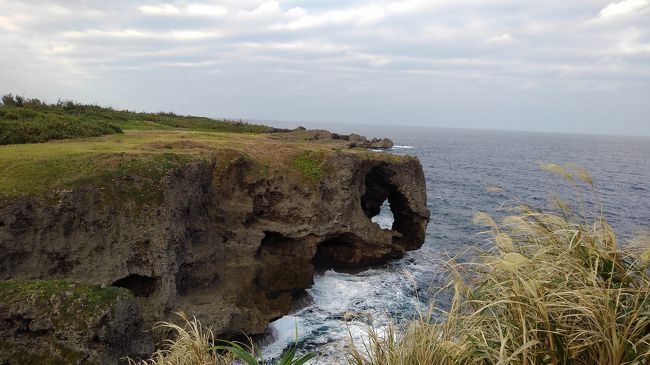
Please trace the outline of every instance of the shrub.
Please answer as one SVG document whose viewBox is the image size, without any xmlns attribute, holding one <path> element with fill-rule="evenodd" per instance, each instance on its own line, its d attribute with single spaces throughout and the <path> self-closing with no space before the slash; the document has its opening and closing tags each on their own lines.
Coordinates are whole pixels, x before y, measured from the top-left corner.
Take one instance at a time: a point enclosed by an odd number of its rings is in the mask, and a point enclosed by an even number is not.
<svg viewBox="0 0 650 365">
<path fill-rule="evenodd" d="M 17 111 L 3 111 L 0 115 L 0 145 L 10 144 L 37 143 L 58 139 L 62 139 L 88 137 L 96 137 L 108 134 L 122 133 L 121 128 L 114 124 L 101 121 L 91 120 L 82 122 L 74 119 L 67 120 L 57 118 L 45 119 L 31 119 L 21 118 L 21 113 Z"/>
<path fill-rule="evenodd" d="M 481 250 L 479 256 L 467 263 L 448 262 L 453 301 L 447 311 L 432 306 L 432 313 L 441 313 L 439 319 L 426 315 L 403 326 L 390 326 L 385 332 L 370 328 L 368 343 L 352 345 L 349 362 L 356 365 L 467 364 L 644 364 L 650 363 L 650 280 L 648 276 L 648 241 L 640 251 L 630 246 L 622 247 L 600 211 L 590 217 L 583 208 L 574 212 L 566 202 L 556 199 L 557 211 L 547 213 L 523 204 L 513 207 L 513 212 L 498 224 L 487 214 L 477 213 L 475 221 L 490 227 L 490 248 Z M 578 168 L 571 171 L 557 165 L 545 165 L 543 169 L 563 175 L 578 191 L 578 182 L 582 181 L 593 189 L 593 182 L 585 170 Z M 584 206 L 579 196 L 579 206 Z"/>
<path fill-rule="evenodd" d="M 226 365 L 234 363 L 231 356 L 222 356 L 211 349 L 214 341 L 213 334 L 210 329 L 204 329 L 196 318 L 191 319 L 184 314 L 178 313 L 184 324 L 183 326 L 168 322 L 161 322 L 156 327 L 167 331 L 170 338 L 165 341 L 160 349 L 154 353 L 150 359 L 138 362 L 128 358 L 129 365 Z"/>
<path fill-rule="evenodd" d="M 59 99 L 56 104 L 48 104 L 36 99 L 32 99 L 7 94 L 1 97 L 2 103 L 0 110 L 0 144 L 35 143 L 56 139 L 93 137 L 108 134 L 121 133 L 123 129 L 159 129 L 166 130 L 175 128 L 200 131 L 236 133 L 263 133 L 270 132 L 272 128 L 262 125 L 252 124 L 241 121 L 215 120 L 208 118 L 189 116 L 180 116 L 171 112 L 163 113 L 139 113 L 126 110 L 115 110 L 109 107 L 102 107 L 97 105 L 77 103 L 73 101 Z M 8 123 L 15 120 L 21 123 Z"/>
<path fill-rule="evenodd" d="M 224 345 L 214 346 L 215 340 L 212 331 L 204 328 L 196 318 L 189 319 L 185 314 L 178 313 L 184 323 L 182 327 L 176 324 L 162 321 L 157 327 L 168 331 L 169 339 L 164 342 L 162 348 L 155 352 L 150 359 L 138 362 L 128 358 L 129 365 L 230 365 L 235 364 L 237 359 L 247 365 L 267 364 L 268 362 L 257 356 L 253 347 L 248 348 L 238 342 L 216 341 Z M 297 357 L 297 344 L 293 343 L 273 365 L 302 365 L 317 355 L 309 353 Z"/>
<path fill-rule="evenodd" d="M 13 106 L 17 107 L 18 106 L 18 102 L 17 101 L 14 97 L 14 95 L 10 93 L 11 94 L 6 94 L 2 96 L 1 101 L 2 99 L 2 105 L 7 106 Z"/>
</svg>

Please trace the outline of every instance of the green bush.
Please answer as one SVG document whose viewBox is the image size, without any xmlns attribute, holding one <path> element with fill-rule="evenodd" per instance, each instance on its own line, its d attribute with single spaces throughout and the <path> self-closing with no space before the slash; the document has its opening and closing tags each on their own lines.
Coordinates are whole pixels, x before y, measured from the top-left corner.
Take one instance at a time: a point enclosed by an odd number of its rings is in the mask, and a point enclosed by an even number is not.
<svg viewBox="0 0 650 365">
<path fill-rule="evenodd" d="M 108 134 L 122 133 L 121 127 L 108 122 L 97 120 L 81 120 L 77 117 L 64 118 L 58 117 L 45 117 L 29 110 L 6 110 L 14 108 L 5 108 L 5 110 L 0 110 L 0 145 L 45 142 L 51 140 L 90 137 L 96 137 Z"/>
<path fill-rule="evenodd" d="M 93 137 L 109 134 L 121 133 L 125 129 L 178 129 L 215 132 L 244 133 L 263 133 L 270 132 L 271 128 L 267 126 L 247 123 L 242 121 L 216 120 L 208 118 L 189 116 L 180 116 L 171 112 L 163 113 L 142 113 L 125 110 L 115 110 L 109 107 L 102 107 L 97 105 L 83 104 L 68 100 L 60 100 L 55 104 L 46 104 L 37 99 L 32 99 L 7 94 L 1 97 L 2 103 L 0 110 L 0 144 L 38 143 L 58 139 Z"/>
</svg>

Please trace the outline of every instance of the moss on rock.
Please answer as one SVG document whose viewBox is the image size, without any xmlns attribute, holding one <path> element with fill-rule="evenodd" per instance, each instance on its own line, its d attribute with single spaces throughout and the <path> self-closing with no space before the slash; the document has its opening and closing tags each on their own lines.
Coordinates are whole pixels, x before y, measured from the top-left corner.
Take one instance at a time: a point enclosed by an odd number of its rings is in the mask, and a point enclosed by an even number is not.
<svg viewBox="0 0 650 365">
<path fill-rule="evenodd" d="M 98 364 L 115 363 L 119 358 L 134 353 L 141 355 L 152 349 L 151 340 L 142 335 L 141 320 L 136 302 L 127 289 L 112 287 L 104 287 L 59 280 L 9 280 L 0 282 L 0 364 Z"/>
</svg>

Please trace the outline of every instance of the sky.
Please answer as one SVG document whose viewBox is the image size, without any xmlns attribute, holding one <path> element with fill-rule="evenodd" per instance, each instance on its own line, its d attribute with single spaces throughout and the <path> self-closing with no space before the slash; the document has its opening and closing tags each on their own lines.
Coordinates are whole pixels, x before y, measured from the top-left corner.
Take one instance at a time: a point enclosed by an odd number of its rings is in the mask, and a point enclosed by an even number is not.
<svg viewBox="0 0 650 365">
<path fill-rule="evenodd" d="M 53 102 L 60 98 L 144 111 L 172 111 L 185 114 L 253 120 L 423 126 L 638 135 L 650 135 L 650 0 L 408 0 L 396 1 L 352 0 L 306 0 L 134 1 L 114 0 L 24 1 L 0 0 L 0 93 L 12 92 Z"/>
</svg>

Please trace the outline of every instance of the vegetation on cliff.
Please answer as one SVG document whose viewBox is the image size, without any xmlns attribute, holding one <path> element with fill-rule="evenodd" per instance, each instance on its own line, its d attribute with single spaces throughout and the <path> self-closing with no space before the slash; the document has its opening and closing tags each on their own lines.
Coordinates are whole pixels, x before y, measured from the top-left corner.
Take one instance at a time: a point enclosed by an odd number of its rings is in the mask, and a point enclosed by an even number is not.
<svg viewBox="0 0 650 365">
<path fill-rule="evenodd" d="M 557 210 L 552 212 L 541 211 L 520 203 L 498 225 L 488 214 L 476 214 L 476 222 L 489 227 L 489 244 L 468 262 L 448 262 L 450 280 L 449 287 L 454 296 L 451 305 L 447 310 L 435 306 L 419 319 L 402 326 L 391 326 L 387 329 L 370 329 L 368 342 L 352 344 L 350 364 L 359 365 L 463 364 L 641 364 L 650 362 L 650 251 L 647 241 L 642 245 L 619 245 L 612 229 L 599 211 L 589 214 L 579 195 L 578 203 L 581 208 L 574 210 L 564 201 L 556 198 Z M 545 169 L 562 175 L 578 190 L 579 180 L 593 188 L 591 177 L 582 169 L 568 170 L 557 165 L 544 165 Z"/>
<path fill-rule="evenodd" d="M 327 153 L 335 150 L 348 149 L 341 140 L 315 142 L 295 137 L 292 133 L 266 133 L 278 130 L 262 125 L 190 116 L 181 116 L 171 113 L 147 113 L 115 110 L 111 108 L 66 101 L 49 104 L 33 99 L 8 94 L 3 97 L 0 106 L 0 170 L 4 171 L 0 178 L 0 199 L 84 187 L 97 187 L 113 201 L 134 201 L 139 204 L 159 204 L 162 197 L 160 180 L 169 172 L 188 163 L 213 163 L 219 167 L 225 167 L 233 161 L 243 158 L 248 164 L 247 174 L 254 176 L 286 175 L 307 183 L 320 180 L 327 175 Z M 115 200 L 112 191 L 126 191 L 127 195 Z M 135 183 L 127 185 L 119 183 L 123 176 Z M 350 153 L 360 153 L 350 148 Z M 308 133 L 301 130 L 295 134 Z"/>
<path fill-rule="evenodd" d="M 0 110 L 0 145 L 28 143 L 37 143 L 53 140 L 92 137 L 121 133 L 125 130 L 131 129 L 160 130 L 174 130 L 182 129 L 231 133 L 261 133 L 270 131 L 271 127 L 246 123 L 239 121 L 216 120 L 208 118 L 189 116 L 182 116 L 171 113 L 147 113 L 124 110 L 116 110 L 112 108 L 60 100 L 55 104 L 48 104 L 36 99 L 31 99 L 8 94 L 1 97 Z"/>
<path fill-rule="evenodd" d="M 136 336 L 131 343 L 125 344 L 121 339 L 141 332 L 136 303 L 129 291 L 122 288 L 98 286 L 60 280 L 0 280 L 0 364 L 55 364 L 100 363 L 99 358 L 117 359 L 130 353 L 150 352 L 153 344 L 147 345 L 147 340 Z"/>
<path fill-rule="evenodd" d="M 84 327 L 90 322 L 92 317 L 104 312 L 108 307 L 118 299 L 129 295 L 128 291 L 122 288 L 110 287 L 105 288 L 95 285 L 86 285 L 60 280 L 8 280 L 0 282 L 0 305 L 11 305 L 19 302 L 24 305 L 33 304 L 43 308 L 45 312 L 49 312 L 44 308 L 51 308 L 55 302 L 57 309 L 54 317 L 50 318 L 53 326 Z"/>
<path fill-rule="evenodd" d="M 183 313 L 179 313 L 183 325 L 167 322 L 161 322 L 157 327 L 166 331 L 168 337 L 157 351 L 147 360 L 136 361 L 129 359 L 129 365 L 231 365 L 241 363 L 247 365 L 253 365 L 270 364 L 270 362 L 263 359 L 261 355 L 257 353 L 253 345 L 249 347 L 241 343 L 215 340 L 213 333 L 209 328 L 204 328 L 196 318 L 190 318 Z M 298 355 L 296 342 L 287 349 L 279 359 L 271 364 L 276 365 L 302 365 L 317 356 L 314 352 Z"/>
</svg>

